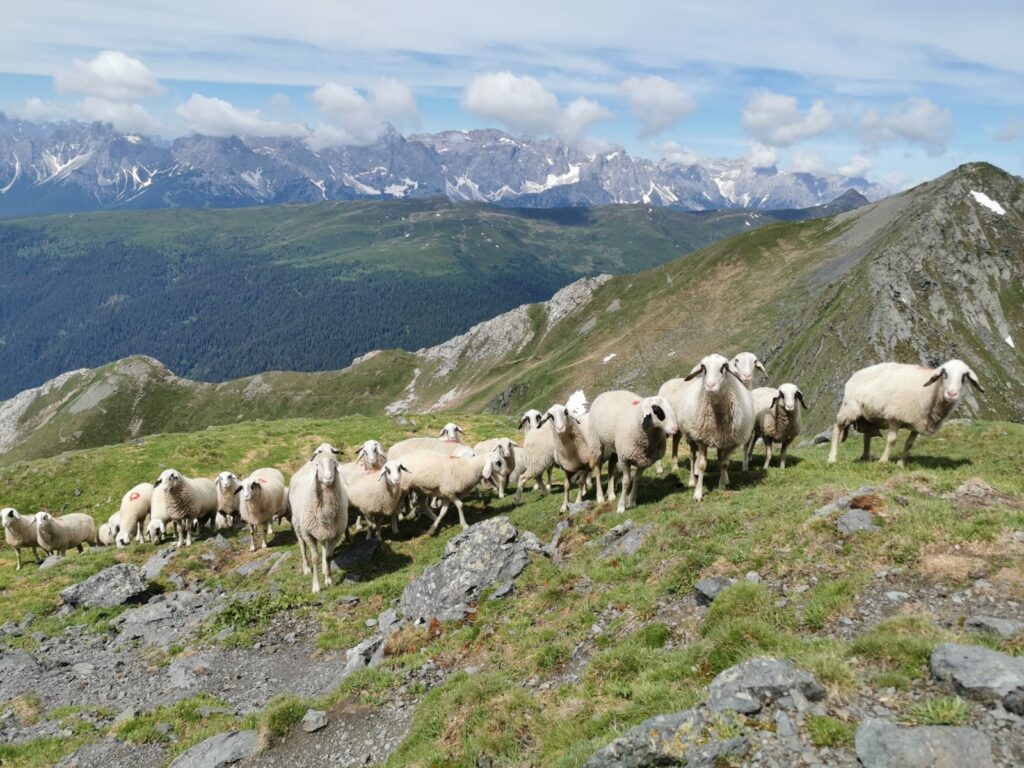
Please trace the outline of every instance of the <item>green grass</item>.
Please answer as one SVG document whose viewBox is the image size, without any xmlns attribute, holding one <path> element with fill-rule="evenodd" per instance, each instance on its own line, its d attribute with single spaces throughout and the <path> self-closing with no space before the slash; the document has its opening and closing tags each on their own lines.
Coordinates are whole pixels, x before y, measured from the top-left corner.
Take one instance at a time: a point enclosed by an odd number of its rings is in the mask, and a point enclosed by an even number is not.
<svg viewBox="0 0 1024 768">
<path fill-rule="evenodd" d="M 852 723 L 847 723 L 830 716 L 824 716 L 809 714 L 806 720 L 806 726 L 811 743 L 820 747 L 853 747 L 856 730 L 856 725 Z"/>
<path fill-rule="evenodd" d="M 960 726 L 965 724 L 970 716 L 970 708 L 964 700 L 956 696 L 940 696 L 931 697 L 924 701 L 911 707 L 907 714 L 909 722 L 918 726 L 939 725 Z"/>
</svg>

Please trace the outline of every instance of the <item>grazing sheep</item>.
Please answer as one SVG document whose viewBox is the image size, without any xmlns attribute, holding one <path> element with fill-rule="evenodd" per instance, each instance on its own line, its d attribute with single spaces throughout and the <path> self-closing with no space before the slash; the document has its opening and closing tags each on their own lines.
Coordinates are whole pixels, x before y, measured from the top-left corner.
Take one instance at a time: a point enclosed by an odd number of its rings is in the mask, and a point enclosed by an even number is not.
<svg viewBox="0 0 1024 768">
<path fill-rule="evenodd" d="M 752 391 L 753 410 L 755 414 L 754 428 L 745 448 L 744 469 L 748 468 L 756 441 L 759 437 L 763 440 L 766 450 L 765 469 L 769 468 L 772 455 L 772 445 L 777 441 L 780 445 L 780 469 L 785 469 L 787 448 L 799 434 L 801 429 L 800 413 L 797 409 L 797 403 L 806 410 L 806 405 L 802 393 L 795 383 L 784 383 L 778 388 L 759 388 Z"/>
<path fill-rule="evenodd" d="M 563 502 L 559 511 L 568 511 L 570 485 L 578 485 L 577 504 L 581 500 L 591 473 L 597 482 L 597 501 L 602 504 L 604 497 L 600 474 L 601 450 L 587 427 L 586 400 L 581 391 L 576 391 L 565 405 L 558 403 L 551 406 L 542 418 L 542 423 L 550 423 L 550 430 L 553 436 L 553 442 L 555 462 L 565 472 L 566 480 L 563 486 Z"/>
<path fill-rule="evenodd" d="M 753 378 L 755 370 L 759 370 L 767 377 L 767 372 L 764 366 L 755 354 L 750 352 L 739 352 L 730 362 L 730 369 L 741 381 L 748 390 L 753 389 Z"/>
<path fill-rule="evenodd" d="M 119 511 L 112 514 L 108 519 L 106 524 L 116 543 L 116 538 L 121 528 L 120 521 L 120 511 Z"/>
<path fill-rule="evenodd" d="M 115 544 L 116 540 L 116 534 L 112 532 L 108 523 L 103 523 L 98 527 L 97 537 L 100 544 L 104 546 L 110 546 Z"/>
<path fill-rule="evenodd" d="M 602 461 L 609 460 L 607 500 L 615 500 L 614 481 L 616 462 L 622 470 L 621 492 L 617 510 L 622 513 L 629 507 L 635 506 L 639 481 L 643 471 L 664 455 L 666 448 L 666 435 L 675 435 L 679 430 L 671 405 L 662 397 L 642 397 L 630 391 L 619 390 L 602 393 L 593 401 L 588 415 L 590 432 L 600 445 Z"/>
<path fill-rule="evenodd" d="M 34 516 L 22 516 L 13 508 L 8 507 L 0 511 L 0 518 L 2 522 L 6 542 L 15 550 L 17 559 L 16 570 L 22 569 L 21 551 L 23 547 L 30 547 L 37 564 L 41 562 L 37 549 L 38 543 L 36 524 Z"/>
<path fill-rule="evenodd" d="M 442 500 L 442 505 L 429 530 L 431 535 L 435 535 L 450 505 L 454 504 L 458 511 L 462 528 L 467 528 L 461 498 L 472 491 L 482 481 L 494 485 L 497 475 L 504 471 L 504 460 L 496 453 L 470 457 L 446 456 L 430 451 L 414 451 L 404 456 L 400 462 L 408 469 L 402 480 L 403 490 L 417 492 L 423 495 L 436 497 Z"/>
<path fill-rule="evenodd" d="M 555 464 L 554 435 L 551 429 L 541 429 L 544 417 L 539 411 L 532 409 L 525 413 L 519 425 L 524 429 L 523 449 L 523 459 L 516 455 L 517 466 L 515 472 L 516 491 L 515 502 L 520 504 L 523 485 L 530 480 L 534 480 L 534 489 L 541 491 L 542 495 L 549 495 L 551 487 L 551 476 Z M 547 472 L 547 482 L 543 477 Z"/>
<path fill-rule="evenodd" d="M 312 593 L 319 593 L 321 588 L 316 567 L 310 568 L 306 548 L 310 547 L 314 559 L 319 552 L 325 586 L 331 586 L 330 559 L 336 546 L 348 528 L 348 510 L 347 491 L 336 456 L 341 452 L 327 444 L 323 444 L 314 454 L 292 477 L 288 492 L 288 497 L 292 511 L 292 522 L 298 541 L 303 563 L 303 574 L 309 574 L 312 570 Z"/>
<path fill-rule="evenodd" d="M 340 465 L 342 473 L 348 483 L 356 477 L 381 468 L 387 460 L 386 455 L 380 442 L 376 440 L 368 440 L 360 447 L 355 461 L 344 463 Z"/>
<path fill-rule="evenodd" d="M 116 543 L 120 546 L 126 546 L 130 544 L 133 538 L 140 544 L 144 539 L 143 535 L 146 518 L 149 516 L 154 488 L 153 484 L 145 482 L 134 486 L 123 495 L 118 512 L 119 520 L 119 530 L 116 536 Z"/>
<path fill-rule="evenodd" d="M 217 495 L 217 514 L 220 518 L 215 518 L 215 527 L 220 530 L 232 527 L 239 516 L 240 499 L 238 493 L 240 481 L 237 475 L 230 471 L 223 471 L 217 476 L 215 484 Z"/>
<path fill-rule="evenodd" d="M 910 450 L 919 434 L 929 436 L 935 433 L 960 401 L 964 384 L 968 383 L 980 392 L 984 392 L 976 375 L 968 365 L 959 359 L 952 359 L 934 369 L 890 362 L 878 364 L 857 371 L 846 382 L 843 399 L 832 432 L 832 440 L 828 463 L 836 463 L 839 443 L 845 440 L 851 425 L 863 433 L 864 447 L 862 459 L 870 459 L 870 441 L 873 436 L 880 436 L 882 428 L 888 428 L 886 445 L 879 463 L 888 462 L 900 428 L 907 428 L 910 432 L 897 465 L 904 468 Z"/>
<path fill-rule="evenodd" d="M 495 478 L 499 498 L 504 498 L 506 486 L 516 469 L 516 448 L 520 448 L 510 438 L 502 437 L 483 441 L 474 445 L 474 453 L 479 456 L 494 452 L 501 456 L 504 461 L 504 472 Z"/>
<path fill-rule="evenodd" d="M 206 478 L 187 478 L 175 469 L 168 469 L 163 471 L 154 485 L 154 495 L 158 487 L 165 496 L 167 520 L 175 522 L 177 530 L 176 547 L 191 546 L 193 526 L 199 521 L 215 515 L 217 507 L 217 495 L 214 481 Z"/>
<path fill-rule="evenodd" d="M 72 513 L 55 519 L 49 512 L 44 510 L 36 513 L 35 517 L 37 533 L 37 543 L 48 555 L 55 553 L 63 556 L 68 549 L 77 548 L 79 552 L 83 552 L 83 544 L 97 545 L 98 541 L 95 522 L 91 516 L 83 513 Z"/>
<path fill-rule="evenodd" d="M 349 484 L 347 489 L 350 510 L 354 508 L 365 518 L 369 526 L 368 535 L 381 540 L 380 526 L 383 519 L 389 519 L 393 533 L 398 533 L 397 516 L 403 493 L 401 473 L 410 471 L 398 460 L 385 463 L 381 469 L 360 475 Z"/>
<path fill-rule="evenodd" d="M 272 521 L 277 515 L 283 515 L 287 504 L 287 493 L 283 474 L 275 468 L 262 468 L 254 471 L 242 481 L 236 491 L 240 498 L 239 513 L 241 518 L 249 527 L 251 539 L 250 544 L 250 552 L 255 552 L 257 534 L 262 533 L 262 548 L 266 548 Z"/>
<path fill-rule="evenodd" d="M 728 487 L 728 459 L 737 447 L 744 448 L 752 433 L 754 418 L 751 395 L 725 357 L 713 353 L 703 358 L 683 380 L 685 385 L 673 391 L 675 396 L 667 398 L 677 418 L 681 433 L 685 435 L 690 447 L 691 466 L 688 487 L 695 487 L 694 500 L 702 501 L 704 476 L 707 466 L 707 452 L 710 447 L 716 448 L 720 467 L 719 489 Z"/>
</svg>

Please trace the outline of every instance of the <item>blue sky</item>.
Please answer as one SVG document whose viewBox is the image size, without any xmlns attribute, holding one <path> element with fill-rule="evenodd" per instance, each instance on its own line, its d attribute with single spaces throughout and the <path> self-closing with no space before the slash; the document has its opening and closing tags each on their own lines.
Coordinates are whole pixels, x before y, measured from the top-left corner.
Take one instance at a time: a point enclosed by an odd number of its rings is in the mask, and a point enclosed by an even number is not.
<svg viewBox="0 0 1024 768">
<path fill-rule="evenodd" d="M 533 2 L 314 2 L 310 0 L 129 1 L 55 0 L 32 4 L 1 0 L 7 33 L 0 59 L 0 110 L 30 119 L 105 119 L 124 130 L 174 137 L 188 132 L 295 135 L 317 144 L 371 142 L 387 121 L 407 132 L 490 126 L 597 146 L 622 145 L 635 154 L 684 162 L 699 156 L 748 158 L 754 164 L 864 176 L 896 188 L 932 177 L 968 160 L 989 160 L 1015 173 L 1024 172 L 1024 57 L 1016 33 L 1024 28 L 1024 3 L 902 2 L 843 4 L 816 2 Z"/>
</svg>

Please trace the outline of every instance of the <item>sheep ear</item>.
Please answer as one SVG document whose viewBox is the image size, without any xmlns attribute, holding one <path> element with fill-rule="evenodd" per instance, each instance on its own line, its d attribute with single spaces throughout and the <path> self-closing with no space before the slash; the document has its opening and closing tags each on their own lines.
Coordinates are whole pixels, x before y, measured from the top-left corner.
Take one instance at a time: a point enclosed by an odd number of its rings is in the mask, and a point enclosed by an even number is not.
<svg viewBox="0 0 1024 768">
<path fill-rule="evenodd" d="M 940 379 L 946 375 L 945 369 L 940 367 L 922 386 L 926 387 L 930 386 Z"/>
<path fill-rule="evenodd" d="M 728 372 L 730 374 L 744 385 L 744 387 L 746 386 L 739 374 L 736 373 L 732 368 L 732 367 L 727 365 L 725 368 Z"/>
<path fill-rule="evenodd" d="M 972 370 L 968 370 L 966 377 L 970 384 L 980 392 L 984 394 L 984 390 L 976 376 Z"/>
<path fill-rule="evenodd" d="M 160 485 L 163 479 L 159 478 L 155 481 L 154 486 L 154 488 Z"/>
<path fill-rule="evenodd" d="M 641 422 L 641 428 L 645 430 L 650 429 L 653 422 L 653 418 L 651 413 L 645 413 Z"/>
<path fill-rule="evenodd" d="M 804 400 L 804 396 L 800 390 L 797 390 L 796 395 L 795 395 L 797 399 L 805 410 L 808 408 Z"/>
<path fill-rule="evenodd" d="M 759 360 L 755 362 L 755 368 L 761 371 L 764 375 L 768 375 L 766 370 L 763 364 L 759 361 Z"/>
<path fill-rule="evenodd" d="M 651 408 L 653 413 L 655 417 L 662 421 L 666 418 L 664 410 L 658 405 L 653 405 Z"/>
<path fill-rule="evenodd" d="M 332 448 L 332 453 L 336 456 L 340 456 L 342 455 L 342 451 L 338 449 L 334 448 Z"/>
<path fill-rule="evenodd" d="M 694 367 L 688 375 L 684 377 L 684 381 L 689 381 L 696 377 L 697 375 L 702 374 L 706 371 L 704 364 L 699 364 Z"/>
<path fill-rule="evenodd" d="M 526 423 L 529 419 L 529 417 L 524 416 L 521 420 L 518 425 L 518 428 L 522 428 Z"/>
<path fill-rule="evenodd" d="M 780 398 L 780 394 L 776 394 L 773 398 L 771 402 L 770 407 L 771 409 L 775 409 L 777 405 Z"/>
</svg>

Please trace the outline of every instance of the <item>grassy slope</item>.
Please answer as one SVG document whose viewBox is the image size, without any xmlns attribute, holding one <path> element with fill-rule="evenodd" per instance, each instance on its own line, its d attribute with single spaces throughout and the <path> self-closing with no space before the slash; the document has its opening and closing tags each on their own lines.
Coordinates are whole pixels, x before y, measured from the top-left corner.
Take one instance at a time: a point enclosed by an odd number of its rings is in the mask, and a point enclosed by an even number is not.
<svg viewBox="0 0 1024 768">
<path fill-rule="evenodd" d="M 880 567 L 901 566 L 914 570 L 925 558 L 948 553 L 982 562 L 986 570 L 1010 581 L 1015 599 L 1024 599 L 1024 576 L 1007 537 L 1024 526 L 1024 426 L 994 423 L 948 426 L 936 437 L 920 441 L 908 472 L 852 461 L 860 446 L 844 445 L 840 465 L 827 467 L 824 448 L 800 449 L 790 470 L 734 474 L 735 491 L 711 493 L 697 505 L 673 478 L 643 481 L 640 506 L 627 517 L 656 527 L 637 556 L 602 560 L 588 543 L 622 520 L 608 505 L 591 510 L 573 526 L 563 549 L 570 555 L 562 568 L 536 556 L 509 600 L 483 601 L 474 620 L 444 625 L 438 636 L 410 628 L 394 638 L 384 667 L 352 678 L 323 705 L 354 695 L 372 705 L 405 681 L 399 672 L 431 660 L 445 668 L 482 667 L 477 675 L 456 674 L 426 695 L 415 716 L 412 731 L 388 765 L 472 766 L 482 753 L 501 765 L 579 766 L 596 747 L 652 714 L 679 709 L 699 701 L 710 678 L 723 668 L 763 652 L 791 657 L 815 672 L 839 699 L 865 685 L 906 687 L 925 676 L 929 649 L 953 635 L 912 612 L 849 643 L 826 632 Z M 143 445 L 105 447 L 0 469 L 0 505 L 89 512 L 104 519 L 125 487 L 172 464 L 183 471 L 211 474 L 228 466 L 239 472 L 269 463 L 290 470 L 323 438 L 348 447 L 372 435 L 388 443 L 409 432 L 390 419 L 353 417 L 335 421 L 247 422 L 189 434 L 148 437 Z M 326 652 L 347 647 L 363 637 L 366 621 L 399 595 L 406 582 L 436 560 L 457 528 L 448 526 L 436 540 L 412 525 L 361 573 L 362 580 L 311 599 L 294 557 L 280 578 L 278 598 L 238 606 L 231 620 L 239 629 L 225 642 L 251 644 L 276 610 L 311 610 L 321 621 L 319 644 Z M 58 590 L 115 561 L 143 562 L 154 548 L 145 546 L 71 556 L 57 569 L 40 573 L 32 564 L 16 575 L 10 550 L 0 556 L 0 615 L 14 621 L 34 611 L 33 632 L 58 632 L 71 620 L 54 617 Z M 282 735 L 305 711 L 305 702 L 286 700 L 243 722 L 226 715 L 207 722 L 196 715 L 196 701 L 138 718 L 118 730 L 123 739 L 163 740 L 154 723 L 171 721 L 179 740 L 169 746 L 173 754 L 217 731 L 244 724 Z M 908 501 L 882 510 L 882 532 L 843 538 L 826 521 L 810 520 L 812 510 L 838 493 L 868 483 Z M 741 575 L 752 569 L 787 585 L 818 584 L 805 592 L 788 591 L 784 608 L 766 587 L 742 583 L 722 595 L 701 623 L 686 613 L 669 627 L 662 620 L 666 611 L 677 611 L 696 579 L 713 574 Z M 252 588 L 232 571 L 250 555 L 237 549 L 213 566 L 199 559 L 206 546 L 197 546 L 173 562 L 168 571 L 201 575 L 211 587 Z M 1017 507 L 998 506 L 964 515 L 938 496 L 975 475 L 1014 497 Z M 496 501 L 491 512 L 508 514 L 517 527 L 549 538 L 559 518 L 556 500 L 529 494 L 522 507 Z M 76 738 L 0 748 L 0 756 L 12 765 L 43 765 L 99 733 L 79 722 Z M 475 439 L 509 430 L 508 423 L 491 416 L 459 416 Z M 80 611 L 73 619 L 103 630 L 116 611 Z M 576 667 L 569 656 L 588 637 L 597 645 L 587 665 Z M 843 744 L 851 726 L 829 721 L 818 724 L 826 737 Z M 620 612 L 601 637 L 591 638 L 590 627 L 609 609 Z M 362 597 L 351 611 L 337 602 L 342 592 Z M 968 586 L 967 576 L 945 576 L 950 589 Z M 416 419 L 425 432 L 448 418 Z M 556 681 L 548 690 L 524 684 L 532 679 Z M 274 546 L 293 546 L 290 532 L 284 532 Z M 31 649 L 30 635 L 6 641 Z M 7 703 L 20 711 L 32 707 L 25 701 Z"/>
</svg>

